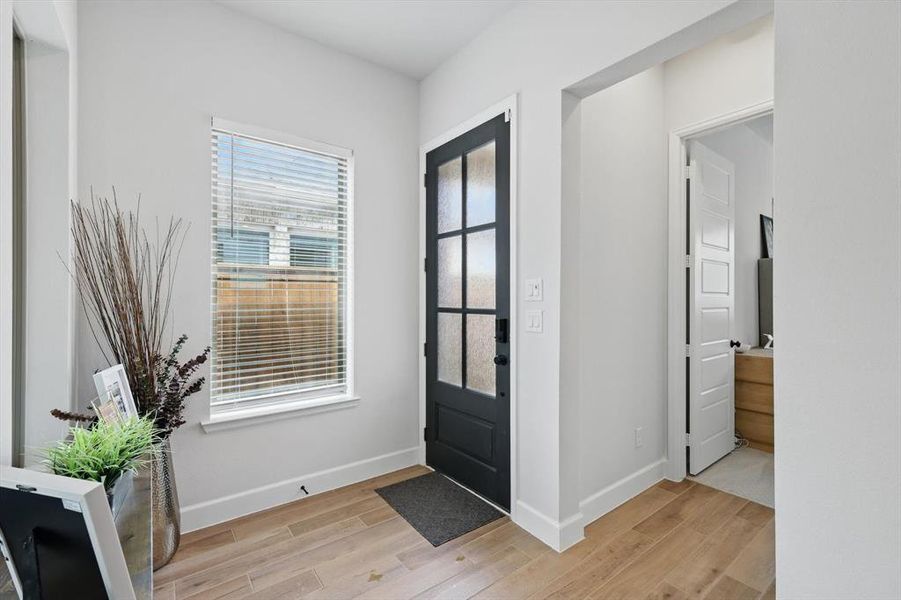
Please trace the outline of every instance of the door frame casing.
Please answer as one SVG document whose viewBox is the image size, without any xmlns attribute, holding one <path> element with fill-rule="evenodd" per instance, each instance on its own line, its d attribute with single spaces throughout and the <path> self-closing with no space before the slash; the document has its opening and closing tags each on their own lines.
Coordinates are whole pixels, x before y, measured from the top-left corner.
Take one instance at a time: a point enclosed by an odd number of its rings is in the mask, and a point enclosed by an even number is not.
<svg viewBox="0 0 901 600">
<path fill-rule="evenodd" d="M 421 145 L 419 155 L 419 354 L 419 429 L 417 433 L 419 441 L 419 464 L 426 465 L 426 448 L 422 433 L 426 426 L 426 359 L 421 349 L 426 342 L 426 301 L 427 285 L 424 267 L 427 246 L 426 231 L 426 189 L 424 182 L 426 171 L 426 154 L 503 113 L 509 114 L 510 134 L 509 238 L 510 242 L 509 262 L 510 284 L 509 294 L 510 310 L 509 334 L 511 338 L 509 351 L 510 371 L 509 407 L 510 421 L 509 427 L 510 451 L 510 513 L 512 520 L 516 522 L 518 468 L 517 433 L 518 332 L 517 327 L 518 321 L 517 218 L 517 175 L 518 153 L 517 116 L 518 94 L 513 94 Z"/>
<path fill-rule="evenodd" d="M 673 481 L 682 481 L 687 475 L 685 432 L 686 428 L 687 388 L 685 363 L 687 338 L 686 334 L 687 296 L 685 271 L 686 265 L 685 260 L 687 244 L 687 213 L 685 175 L 687 152 L 686 145 L 690 139 L 748 121 L 774 112 L 774 99 L 768 100 L 671 131 L 668 136 L 668 231 L 667 276 L 667 453 L 666 478 Z"/>
</svg>

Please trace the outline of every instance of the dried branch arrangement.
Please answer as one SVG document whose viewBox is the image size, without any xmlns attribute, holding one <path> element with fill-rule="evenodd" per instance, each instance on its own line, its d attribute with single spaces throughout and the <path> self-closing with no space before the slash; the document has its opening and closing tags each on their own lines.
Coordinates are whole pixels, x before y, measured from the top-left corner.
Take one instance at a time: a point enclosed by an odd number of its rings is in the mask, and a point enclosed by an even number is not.
<svg viewBox="0 0 901 600">
<path fill-rule="evenodd" d="M 205 381 L 204 377 L 193 379 L 195 372 L 207 360 L 211 347 L 206 347 L 202 353 L 184 363 L 179 363 L 177 357 L 188 338 L 183 334 L 178 340 L 166 358 L 158 357 L 156 364 L 157 404 L 156 414 L 157 418 L 157 425 L 165 435 L 169 435 L 171 431 L 185 423 L 183 416 L 187 397 L 199 391 L 202 387 Z"/>
<path fill-rule="evenodd" d="M 140 224 L 140 197 L 136 212 L 120 210 L 114 188 L 113 199 L 91 197 L 90 205 L 71 202 L 72 218 L 71 232 L 73 240 L 72 273 L 92 335 L 109 364 L 123 364 L 139 415 L 153 415 L 156 427 L 166 435 L 183 423 L 182 414 L 186 397 L 200 390 L 204 378 L 190 380 L 197 368 L 207 360 L 209 348 L 183 365 L 178 364 L 175 357 L 187 339 L 183 335 L 165 358 L 161 347 L 171 311 L 171 296 L 178 260 L 187 230 L 181 219 L 171 218 L 163 229 L 158 222 L 154 236 L 150 238 Z M 70 413 L 59 413 L 58 418 L 71 417 Z"/>
</svg>

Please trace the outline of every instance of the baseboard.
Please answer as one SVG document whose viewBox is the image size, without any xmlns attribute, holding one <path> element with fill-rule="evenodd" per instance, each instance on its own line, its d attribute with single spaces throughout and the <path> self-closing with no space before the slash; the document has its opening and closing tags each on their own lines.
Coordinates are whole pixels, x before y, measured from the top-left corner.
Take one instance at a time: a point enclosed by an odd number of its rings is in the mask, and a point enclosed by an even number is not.
<svg viewBox="0 0 901 600">
<path fill-rule="evenodd" d="M 591 495 L 580 502 L 580 511 L 584 517 L 580 525 L 585 526 L 624 503 L 663 479 L 667 464 L 666 459 L 661 459 L 627 476 Z"/>
<path fill-rule="evenodd" d="M 585 537 L 583 525 L 584 519 L 581 513 L 572 516 L 561 522 L 550 518 L 523 501 L 517 501 L 516 524 L 524 529 L 550 547 L 558 552 L 562 552 Z"/>
<path fill-rule="evenodd" d="M 303 485 L 313 495 L 348 485 L 414 465 L 419 463 L 419 446 L 284 480 L 231 495 L 182 507 L 181 512 L 181 525 L 184 532 L 195 530 L 277 506 L 300 498 L 299 486 Z"/>
<path fill-rule="evenodd" d="M 515 517 L 515 522 L 521 527 L 555 550 L 561 552 L 581 541 L 584 537 L 584 529 L 588 524 L 629 500 L 664 478 L 667 466 L 667 459 L 661 459 L 625 477 L 582 500 L 579 504 L 579 512 L 563 521 L 559 522 L 545 515 L 523 501 L 517 501 Z"/>
</svg>

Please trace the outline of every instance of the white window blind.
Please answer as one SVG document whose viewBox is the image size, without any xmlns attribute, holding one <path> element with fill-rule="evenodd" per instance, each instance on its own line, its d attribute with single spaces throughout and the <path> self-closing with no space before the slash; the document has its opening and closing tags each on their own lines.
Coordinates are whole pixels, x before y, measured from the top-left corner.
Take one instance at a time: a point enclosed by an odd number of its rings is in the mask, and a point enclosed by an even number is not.
<svg viewBox="0 0 901 600">
<path fill-rule="evenodd" d="M 211 400 L 213 413 L 254 406 L 348 394 L 349 362 L 349 258 L 351 183 L 351 156 L 349 151 L 291 139 L 287 144 L 283 136 L 213 120 L 212 137 L 212 335 Z"/>
</svg>

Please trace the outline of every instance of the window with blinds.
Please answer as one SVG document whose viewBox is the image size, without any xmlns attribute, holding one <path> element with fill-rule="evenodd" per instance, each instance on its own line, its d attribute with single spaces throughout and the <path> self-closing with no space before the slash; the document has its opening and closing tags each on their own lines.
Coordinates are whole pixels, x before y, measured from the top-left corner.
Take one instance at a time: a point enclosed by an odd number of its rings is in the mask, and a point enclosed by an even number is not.
<svg viewBox="0 0 901 600">
<path fill-rule="evenodd" d="M 213 413 L 238 409 L 349 394 L 348 330 L 349 326 L 349 248 L 352 157 L 350 151 L 287 137 L 213 119 L 212 136 L 212 345 L 211 400 Z"/>
</svg>

